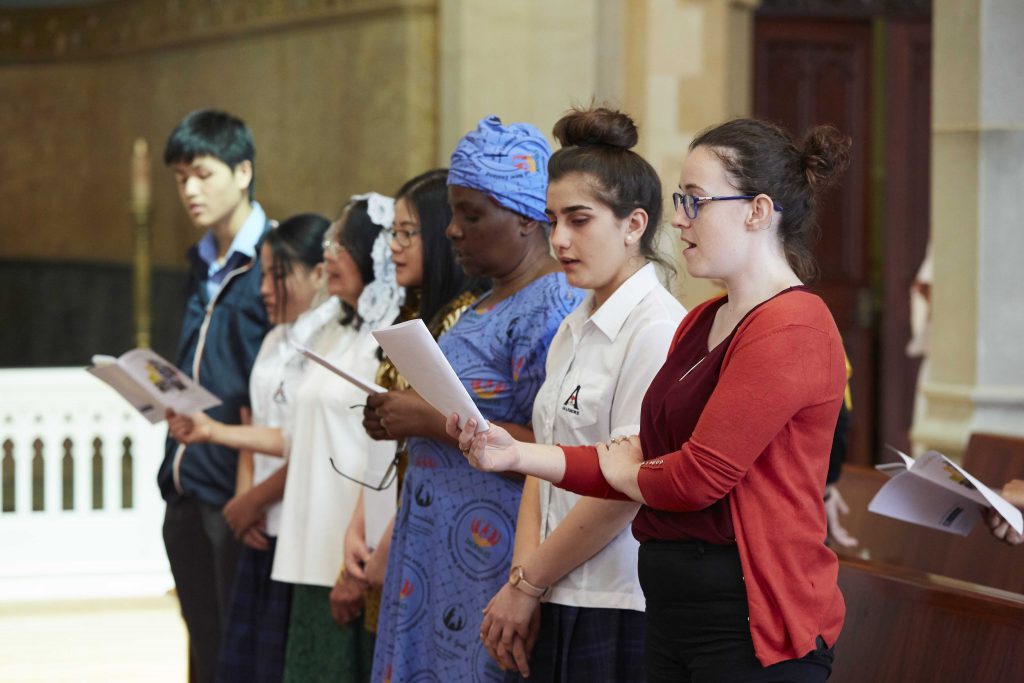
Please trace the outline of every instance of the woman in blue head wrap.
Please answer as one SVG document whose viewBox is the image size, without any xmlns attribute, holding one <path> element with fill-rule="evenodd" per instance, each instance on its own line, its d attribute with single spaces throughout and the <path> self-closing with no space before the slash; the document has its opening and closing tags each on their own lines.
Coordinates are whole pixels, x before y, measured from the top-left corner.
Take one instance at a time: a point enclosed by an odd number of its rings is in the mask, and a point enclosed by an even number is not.
<svg viewBox="0 0 1024 683">
<path fill-rule="evenodd" d="M 479 635 L 483 608 L 509 575 L 522 479 L 478 472 L 469 467 L 454 441 L 445 434 L 445 419 L 410 390 L 371 397 L 371 404 L 391 438 L 408 439 L 409 461 L 388 560 L 373 672 L 374 681 L 501 681 L 504 675 L 482 646 Z M 549 144 L 537 129 L 527 124 L 504 125 L 492 115 L 461 139 L 452 155 L 448 181 L 453 218 L 446 233 L 466 274 L 491 278 L 493 285 L 437 342 L 485 417 L 532 441 L 530 424 L 534 397 L 544 379 L 547 349 L 563 318 L 581 302 L 584 293 L 570 286 L 548 249 L 545 214 Z"/>
</svg>

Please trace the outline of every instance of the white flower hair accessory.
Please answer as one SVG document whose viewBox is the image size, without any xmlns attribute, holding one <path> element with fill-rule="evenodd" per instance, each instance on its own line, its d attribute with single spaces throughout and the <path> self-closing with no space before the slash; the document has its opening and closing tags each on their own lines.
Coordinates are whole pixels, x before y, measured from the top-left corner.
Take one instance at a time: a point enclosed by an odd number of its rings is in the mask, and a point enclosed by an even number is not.
<svg viewBox="0 0 1024 683">
<path fill-rule="evenodd" d="M 365 286 L 358 300 L 357 311 L 364 324 L 372 331 L 391 325 L 398 315 L 405 298 L 405 289 L 397 285 L 395 266 L 392 259 L 389 245 L 390 237 L 382 230 L 377 236 L 372 247 L 371 254 L 373 265 L 374 280 Z M 368 214 L 373 222 L 386 230 L 392 226 L 394 219 L 394 200 L 376 193 L 352 196 L 353 201 L 366 200 L 368 204 Z"/>
<path fill-rule="evenodd" d="M 385 229 L 391 228 L 394 222 L 395 214 L 395 199 L 385 196 L 375 192 L 370 192 L 363 194 L 351 196 L 351 202 L 366 200 L 368 205 L 367 210 L 368 215 L 373 223 Z"/>
</svg>

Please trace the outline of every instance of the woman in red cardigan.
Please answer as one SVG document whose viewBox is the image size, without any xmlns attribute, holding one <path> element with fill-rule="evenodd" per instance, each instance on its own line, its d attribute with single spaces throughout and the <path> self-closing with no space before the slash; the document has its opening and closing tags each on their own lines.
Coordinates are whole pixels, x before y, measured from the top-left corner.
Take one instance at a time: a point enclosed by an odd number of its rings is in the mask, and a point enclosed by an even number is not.
<svg viewBox="0 0 1024 683">
<path fill-rule="evenodd" d="M 825 304 L 803 286 L 815 273 L 809 242 L 815 228 L 816 197 L 847 166 L 850 140 L 831 127 L 813 128 L 799 148 L 781 128 L 758 120 L 738 119 L 698 134 L 682 169 L 672 225 L 680 231 L 687 271 L 694 277 L 717 278 L 726 284 L 726 295 L 697 306 L 682 322 L 665 362 L 643 399 L 640 436 L 587 447 L 561 447 L 517 442 L 497 426 L 475 435 L 472 421 L 461 433 L 453 415 L 447 427 L 474 466 L 487 471 L 514 471 L 539 477 L 580 494 L 642 502 L 632 531 L 640 542 L 639 573 L 647 604 L 646 664 L 648 681 L 822 681 L 828 678 L 845 608 L 837 583 L 837 557 L 825 546 L 826 520 L 822 499 L 833 433 L 845 385 L 844 353 L 838 330 Z"/>
</svg>

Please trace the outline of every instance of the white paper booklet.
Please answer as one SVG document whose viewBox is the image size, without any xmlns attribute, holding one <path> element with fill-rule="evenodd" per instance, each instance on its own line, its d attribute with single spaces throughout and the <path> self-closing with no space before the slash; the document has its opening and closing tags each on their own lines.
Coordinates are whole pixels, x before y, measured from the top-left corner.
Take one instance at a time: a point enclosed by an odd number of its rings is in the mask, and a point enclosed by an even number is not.
<svg viewBox="0 0 1024 683">
<path fill-rule="evenodd" d="M 343 369 L 336 366 L 329 361 L 312 350 L 299 344 L 294 344 L 303 355 L 369 394 L 385 393 L 386 389 L 372 382 L 359 377 L 350 373 Z"/>
<path fill-rule="evenodd" d="M 869 511 L 935 529 L 966 536 L 982 517 L 982 508 L 993 508 L 1019 532 L 1024 532 L 1024 521 L 1021 511 L 945 456 L 935 451 L 928 451 L 916 459 L 890 447 L 901 458 L 900 462 L 877 465 L 876 469 L 891 477 L 870 502 Z"/>
<path fill-rule="evenodd" d="M 489 427 L 465 387 L 448 362 L 422 320 L 414 319 L 372 332 L 372 334 L 399 371 L 417 392 L 446 418 L 452 413 L 458 413 L 462 427 L 469 417 L 475 419 L 478 425 L 477 431 L 486 431 Z"/>
<path fill-rule="evenodd" d="M 181 414 L 189 414 L 207 409 L 221 404 L 221 400 L 191 379 L 168 361 L 151 350 L 138 348 L 127 352 L 117 358 L 104 355 L 92 356 L 93 367 L 87 368 L 89 372 L 109 385 L 120 394 L 147 419 L 154 424 L 164 420 L 168 407 Z"/>
</svg>

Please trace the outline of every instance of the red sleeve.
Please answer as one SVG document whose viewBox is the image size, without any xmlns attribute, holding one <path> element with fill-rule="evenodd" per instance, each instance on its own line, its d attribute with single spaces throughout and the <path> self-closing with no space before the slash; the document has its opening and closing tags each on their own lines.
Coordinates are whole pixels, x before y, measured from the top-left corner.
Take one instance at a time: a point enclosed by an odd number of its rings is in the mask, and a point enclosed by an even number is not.
<svg viewBox="0 0 1024 683">
<path fill-rule="evenodd" d="M 629 500 L 628 496 L 612 488 L 607 482 L 601 472 L 597 452 L 595 446 L 561 446 L 566 458 L 565 476 L 556 486 L 580 495 L 604 499 L 623 500 Z"/>
<path fill-rule="evenodd" d="M 725 362 L 717 385 L 702 413 L 690 439 L 678 450 L 642 464 L 638 476 L 638 484 L 646 502 L 652 508 L 670 511 L 686 511 L 702 509 L 727 495 L 772 440 L 776 439 L 800 409 L 832 399 L 837 377 L 842 384 L 842 369 L 836 366 L 836 342 L 827 331 L 816 325 L 791 324 L 771 327 L 759 334 L 755 329 L 746 335 L 737 334 Z"/>
</svg>

